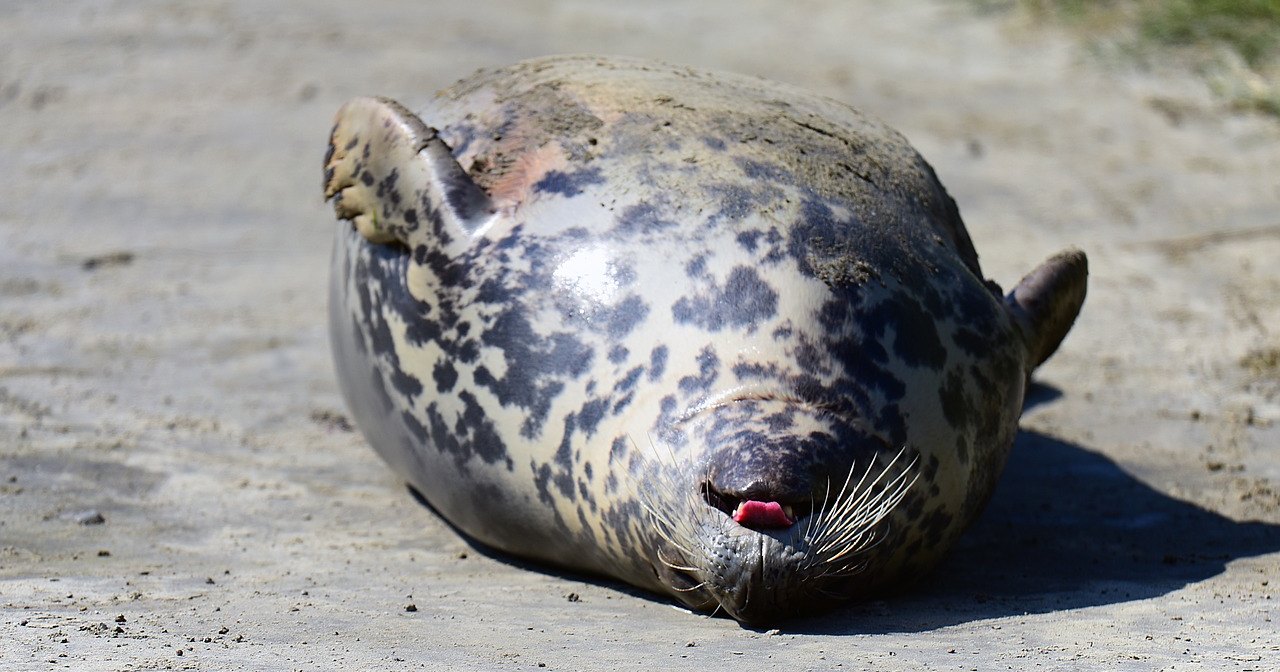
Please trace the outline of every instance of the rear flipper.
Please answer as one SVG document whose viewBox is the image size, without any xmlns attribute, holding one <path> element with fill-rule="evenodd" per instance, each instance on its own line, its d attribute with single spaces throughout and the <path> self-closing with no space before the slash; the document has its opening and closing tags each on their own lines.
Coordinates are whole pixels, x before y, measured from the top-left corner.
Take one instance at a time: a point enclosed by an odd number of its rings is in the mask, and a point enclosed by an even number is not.
<svg viewBox="0 0 1280 672">
<path fill-rule="evenodd" d="M 421 119 L 396 102 L 385 98 L 357 98 L 343 105 L 336 117 L 325 160 L 324 189 L 326 200 L 331 198 L 338 218 L 352 220 L 358 231 L 371 243 L 398 243 L 411 247 L 426 241 L 441 247 L 468 236 L 495 215 L 491 200 L 455 161 L 449 147 Z"/>
<path fill-rule="evenodd" d="M 1022 328 L 1029 352 L 1029 372 L 1049 358 L 1056 350 L 1070 329 L 1079 313 L 1086 295 L 1088 268 L 1086 255 L 1079 249 L 1068 249 L 1050 258 L 1022 279 L 1006 298 L 1006 303 L 1015 320 Z"/>
</svg>

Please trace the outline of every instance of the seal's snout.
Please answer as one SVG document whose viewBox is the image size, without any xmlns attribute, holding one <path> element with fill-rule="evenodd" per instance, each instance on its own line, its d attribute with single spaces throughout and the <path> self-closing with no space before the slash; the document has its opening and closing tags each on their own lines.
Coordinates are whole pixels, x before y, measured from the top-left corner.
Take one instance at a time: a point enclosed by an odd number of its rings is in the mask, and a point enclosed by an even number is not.
<svg viewBox="0 0 1280 672">
<path fill-rule="evenodd" d="M 812 405 L 775 399 L 743 399 L 711 409 L 692 426 L 705 446 L 706 469 L 700 489 L 705 502 L 742 526 L 755 530 L 784 529 L 829 507 L 854 462 L 866 464 L 883 445 L 845 421 Z"/>
</svg>

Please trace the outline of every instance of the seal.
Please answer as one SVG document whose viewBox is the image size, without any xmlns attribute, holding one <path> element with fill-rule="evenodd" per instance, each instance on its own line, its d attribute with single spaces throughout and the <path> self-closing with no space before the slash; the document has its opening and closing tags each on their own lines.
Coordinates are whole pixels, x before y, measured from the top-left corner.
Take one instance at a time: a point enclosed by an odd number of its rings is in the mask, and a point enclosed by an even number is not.
<svg viewBox="0 0 1280 672">
<path fill-rule="evenodd" d="M 338 111 L 325 161 L 324 188 L 339 219 L 332 263 L 330 330 L 338 381 L 353 417 L 373 448 L 452 525 L 484 545 L 543 563 L 603 575 L 672 597 L 696 611 L 720 611 L 749 624 L 767 623 L 887 589 L 934 566 L 989 499 L 1010 450 L 1030 372 L 1056 350 L 1084 303 L 1086 255 L 1071 249 L 1044 262 L 1007 294 L 985 278 L 956 206 L 927 164 L 896 131 L 840 102 L 759 79 L 623 58 L 574 56 L 539 59 L 476 74 L 441 92 L 417 115 L 389 99 L 359 98 Z"/>
</svg>

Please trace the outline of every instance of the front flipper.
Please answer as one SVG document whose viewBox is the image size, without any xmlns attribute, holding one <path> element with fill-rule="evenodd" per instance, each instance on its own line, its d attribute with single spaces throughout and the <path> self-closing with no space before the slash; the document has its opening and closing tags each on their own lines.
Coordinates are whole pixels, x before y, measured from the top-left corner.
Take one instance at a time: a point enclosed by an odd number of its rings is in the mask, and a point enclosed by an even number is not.
<svg viewBox="0 0 1280 672">
<path fill-rule="evenodd" d="M 1006 304 L 1023 331 L 1028 346 L 1030 370 L 1047 360 L 1056 350 L 1070 329 L 1079 313 L 1085 298 L 1088 272 L 1087 258 L 1082 250 L 1070 249 L 1053 256 L 1023 278 L 1006 297 Z"/>
<path fill-rule="evenodd" d="M 337 217 L 350 220 L 367 240 L 376 243 L 398 242 L 409 247 L 428 240 L 440 247 L 473 234 L 494 216 L 494 207 L 488 195 L 470 179 L 433 128 L 395 101 L 384 98 L 357 98 L 343 105 L 336 117 L 325 160 L 324 191 L 326 199 L 332 198 Z"/>
</svg>

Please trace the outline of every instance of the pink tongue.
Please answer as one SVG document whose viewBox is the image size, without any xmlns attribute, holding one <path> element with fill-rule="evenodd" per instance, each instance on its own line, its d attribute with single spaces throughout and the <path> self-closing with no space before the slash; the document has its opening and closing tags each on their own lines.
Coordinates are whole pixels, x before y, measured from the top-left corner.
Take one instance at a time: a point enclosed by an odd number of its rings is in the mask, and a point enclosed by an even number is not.
<svg viewBox="0 0 1280 672">
<path fill-rule="evenodd" d="M 791 526 L 795 522 L 788 518 L 778 502 L 764 502 L 752 500 L 746 500 L 741 503 L 734 512 L 732 517 L 735 521 L 744 526 L 758 528 L 783 528 Z"/>
</svg>

